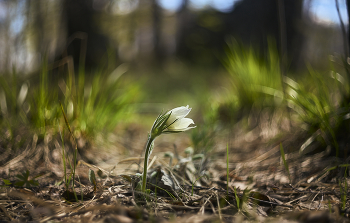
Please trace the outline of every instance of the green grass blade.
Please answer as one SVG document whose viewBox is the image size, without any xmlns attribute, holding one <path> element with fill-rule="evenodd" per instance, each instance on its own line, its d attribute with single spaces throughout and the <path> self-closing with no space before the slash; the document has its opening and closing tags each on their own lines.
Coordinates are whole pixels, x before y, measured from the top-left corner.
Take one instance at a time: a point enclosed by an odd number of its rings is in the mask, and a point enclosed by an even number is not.
<svg viewBox="0 0 350 223">
<path fill-rule="evenodd" d="M 229 153 L 228 144 L 227 142 L 226 155 L 226 166 L 227 182 L 227 195 L 228 197 L 229 189 Z"/>
<path fill-rule="evenodd" d="M 285 155 L 284 150 L 281 142 L 280 145 L 280 151 L 282 160 L 285 168 L 288 174 L 288 177 L 291 184 L 291 177 L 290 175 L 288 163 L 286 159 L 285 160 Z"/>
</svg>

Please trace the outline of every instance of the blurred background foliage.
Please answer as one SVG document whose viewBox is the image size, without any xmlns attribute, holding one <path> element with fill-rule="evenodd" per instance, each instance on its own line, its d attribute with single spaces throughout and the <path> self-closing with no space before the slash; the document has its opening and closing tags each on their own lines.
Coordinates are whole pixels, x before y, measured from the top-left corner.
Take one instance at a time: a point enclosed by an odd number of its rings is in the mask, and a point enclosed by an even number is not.
<svg viewBox="0 0 350 223">
<path fill-rule="evenodd" d="M 191 66 L 219 67 L 226 47 L 227 39 L 234 38 L 246 45 L 263 52 L 268 46 L 268 39 L 274 40 L 277 46 L 281 45 L 280 35 L 284 35 L 285 49 L 289 70 L 305 69 L 305 63 L 318 63 L 330 52 L 337 52 L 342 53 L 342 43 L 339 25 L 317 20 L 310 10 L 313 0 L 285 0 L 281 1 L 269 0 L 256 2 L 252 0 L 227 1 L 227 8 L 219 10 L 209 4 L 197 9 L 193 4 L 207 1 L 174 0 L 178 5 L 170 10 L 163 8 L 164 1 L 156 0 L 66 0 L 38 1 L 16 0 L 12 1 L 2 0 L 0 3 L 2 40 L 0 46 L 2 51 L 1 66 L 2 72 L 10 71 L 14 65 L 21 72 L 30 73 L 39 69 L 44 57 L 48 58 L 49 64 L 68 56 L 72 57 L 75 65 L 79 65 L 82 60 L 85 67 L 94 68 L 100 66 L 107 50 L 114 51 L 116 63 L 128 62 L 143 68 L 148 67 L 166 68 L 173 63 L 184 63 Z M 279 23 L 283 20 L 281 29 Z"/>
<path fill-rule="evenodd" d="M 320 19 L 310 7 L 318 1 L 306 0 L 268 0 L 260 1 L 250 0 L 212 1 L 176 0 L 169 1 L 149 0 L 0 0 L 0 65 L 1 81 L 0 101 L 2 125 L 9 126 L 26 124 L 45 133 L 47 126 L 55 126 L 61 114 L 59 103 L 61 101 L 68 118 L 78 135 L 84 134 L 93 136 L 104 130 L 111 131 L 118 122 L 124 121 L 133 114 L 158 113 L 161 109 L 190 104 L 198 118 L 196 123 L 206 123 L 207 127 L 192 134 L 193 143 L 206 150 L 214 144 L 209 138 L 213 135 L 217 120 L 232 124 L 251 113 L 252 109 L 259 112 L 264 107 L 276 108 L 285 107 L 295 108 L 301 119 L 310 126 L 328 131 L 332 128 L 333 118 L 339 106 L 347 106 L 349 102 L 348 68 L 343 58 L 348 55 L 347 24 L 345 2 L 340 0 L 345 26 Z M 319 78 L 321 85 L 327 85 L 316 92 L 313 78 Z M 333 71 L 332 88 L 328 81 L 330 71 Z M 300 94 L 301 101 L 296 100 L 295 94 Z M 208 136 L 208 142 L 200 140 Z M 336 1 L 330 6 L 336 8 Z M 296 89 L 298 83 L 304 85 Z M 314 107 L 306 107 L 307 102 Z"/>
</svg>

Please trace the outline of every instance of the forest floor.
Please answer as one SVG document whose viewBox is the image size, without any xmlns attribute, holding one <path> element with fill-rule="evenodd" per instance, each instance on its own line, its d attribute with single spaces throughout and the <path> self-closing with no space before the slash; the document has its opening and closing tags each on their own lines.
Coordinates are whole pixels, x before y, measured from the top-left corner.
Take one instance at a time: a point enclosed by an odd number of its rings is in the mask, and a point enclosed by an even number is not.
<svg viewBox="0 0 350 223">
<path fill-rule="evenodd" d="M 160 136 L 157 140 L 150 161 L 148 186 L 152 191 L 148 194 L 141 194 L 136 188 L 138 181 L 136 173 L 142 173 L 143 151 L 148 130 L 137 124 L 132 124 L 118 130 L 118 134 L 108 136 L 109 143 L 90 143 L 82 137 L 77 137 L 78 155 L 78 163 L 75 180 L 76 199 L 71 187 L 67 189 L 63 181 L 64 169 L 62 163 L 62 144 L 58 136 L 48 132 L 41 138 L 34 134 L 28 134 L 26 129 L 17 130 L 16 137 L 9 138 L 5 131 L 1 140 L 1 178 L 5 179 L 0 190 L 0 222 L 186 222 L 349 222 L 350 207 L 348 198 L 347 165 L 343 159 L 330 155 L 330 149 L 316 150 L 307 154 L 300 154 L 299 149 L 306 139 L 301 131 L 289 130 L 281 135 L 260 125 L 248 132 L 241 131 L 238 126 L 231 130 L 223 130 L 222 134 L 216 137 L 214 149 L 201 156 L 184 152 L 192 144 L 185 133 Z M 74 146 L 73 140 L 67 137 L 65 149 L 67 154 L 73 154 Z M 89 180 L 89 169 L 95 170 L 97 182 L 95 186 Z M 26 149 L 16 153 L 10 153 L 8 148 L 19 147 Z M 172 160 L 163 156 L 170 151 L 175 155 Z M 286 163 L 284 163 L 281 154 L 281 145 L 283 145 Z M 227 178 L 227 150 L 229 156 L 228 167 L 229 177 Z"/>
</svg>

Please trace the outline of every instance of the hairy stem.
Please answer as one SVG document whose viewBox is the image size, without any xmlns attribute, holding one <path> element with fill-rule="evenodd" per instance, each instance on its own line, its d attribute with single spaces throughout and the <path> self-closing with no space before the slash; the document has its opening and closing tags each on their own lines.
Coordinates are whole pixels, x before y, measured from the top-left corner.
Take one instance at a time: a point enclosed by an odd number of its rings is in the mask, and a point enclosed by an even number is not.
<svg viewBox="0 0 350 223">
<path fill-rule="evenodd" d="M 146 146 L 145 154 L 144 159 L 144 168 L 142 180 L 142 186 L 141 191 L 144 192 L 146 191 L 147 173 L 147 170 L 149 158 L 149 154 L 150 155 L 152 150 L 152 146 L 154 139 L 153 137 L 149 136 Z"/>
</svg>

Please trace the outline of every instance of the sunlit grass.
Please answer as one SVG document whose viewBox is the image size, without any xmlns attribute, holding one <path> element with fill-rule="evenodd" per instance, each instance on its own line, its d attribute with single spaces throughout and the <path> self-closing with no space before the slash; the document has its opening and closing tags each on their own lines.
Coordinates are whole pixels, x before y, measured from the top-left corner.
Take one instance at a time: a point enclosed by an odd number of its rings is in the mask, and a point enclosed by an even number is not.
<svg viewBox="0 0 350 223">
<path fill-rule="evenodd" d="M 218 107 L 218 117 L 224 122 L 234 123 L 241 119 L 246 119 L 252 111 L 260 111 L 264 108 L 277 108 L 287 111 L 291 123 L 300 128 L 307 130 L 310 135 L 320 130 L 322 132 L 323 142 L 333 147 L 335 151 L 335 155 L 339 157 L 339 144 L 337 138 L 338 133 L 344 126 L 344 121 L 349 116 L 348 93 L 349 85 L 347 74 L 342 75 L 335 70 L 334 65 L 329 68 L 334 70 L 331 73 L 323 74 L 309 67 L 302 80 L 295 81 L 288 73 L 281 81 L 282 76 L 279 67 L 279 58 L 276 50 L 271 43 L 264 54 L 260 54 L 252 48 L 245 48 L 233 40 L 228 46 L 227 55 L 224 64 L 229 73 L 232 86 L 226 98 Z M 275 109 L 270 109 L 272 113 Z"/>
<path fill-rule="evenodd" d="M 334 82 L 331 78 L 323 77 L 314 71 L 310 71 L 311 75 L 311 79 L 315 87 L 307 89 L 302 85 L 289 78 L 284 79 L 287 85 L 286 96 L 289 105 L 296 114 L 296 116 L 301 124 L 305 126 L 311 133 L 315 132 L 320 129 L 323 132 L 330 135 L 332 143 L 336 150 L 336 157 L 339 153 L 339 148 L 336 136 L 336 131 L 340 121 L 344 118 L 344 114 L 339 113 L 340 109 L 339 104 L 334 103 L 331 96 L 338 92 L 331 87 L 334 86 Z M 341 99 L 338 99 L 339 102 Z"/>
<path fill-rule="evenodd" d="M 73 123 L 76 130 L 86 134 L 92 135 L 92 136 L 102 132 L 109 132 L 113 130 L 119 122 L 127 120 L 132 116 L 133 108 L 132 103 L 136 102 L 139 94 L 139 88 L 137 83 L 123 83 L 120 79 L 124 71 L 117 69 L 107 76 L 100 72 L 102 71 L 96 73 L 93 78 L 91 84 L 82 84 L 84 88 L 80 87 L 83 91 L 77 96 L 77 100 L 66 100 L 66 108 L 70 110 L 70 116 L 69 118 Z"/>
<path fill-rule="evenodd" d="M 65 112 L 74 132 L 79 135 L 84 135 L 92 137 L 107 131 L 113 131 L 117 124 L 131 118 L 133 110 L 133 105 L 137 100 L 139 93 L 139 85 L 136 83 L 129 84 L 121 76 L 128 70 L 125 66 L 119 67 L 110 73 L 105 69 L 101 69 L 93 74 L 92 80 L 88 81 L 81 77 L 87 75 L 84 73 L 80 73 L 76 81 L 74 74 L 62 75 L 58 82 L 53 82 L 49 80 L 49 75 L 52 75 L 47 62 L 43 61 L 39 79 L 39 84 L 31 83 L 23 78 L 18 78 L 18 74 L 14 71 L 1 77 L 0 82 L 1 86 L 0 97 L 1 116 L 0 123 L 11 131 L 18 126 L 24 126 L 42 135 L 48 130 L 54 130 L 58 120 L 62 120 L 62 114 L 60 110 L 59 101 L 62 101 Z"/>
<path fill-rule="evenodd" d="M 252 48 L 247 48 L 241 45 L 234 40 L 232 40 L 228 45 L 226 59 L 224 59 L 224 64 L 230 75 L 230 80 L 232 84 L 232 88 L 229 95 L 226 103 L 229 108 L 230 106 L 229 112 L 233 113 L 242 110 L 248 112 L 255 107 L 268 106 L 275 106 L 276 101 L 281 102 L 282 93 L 281 78 L 279 66 L 279 59 L 276 50 L 271 43 L 265 54 L 260 54 Z"/>
</svg>

